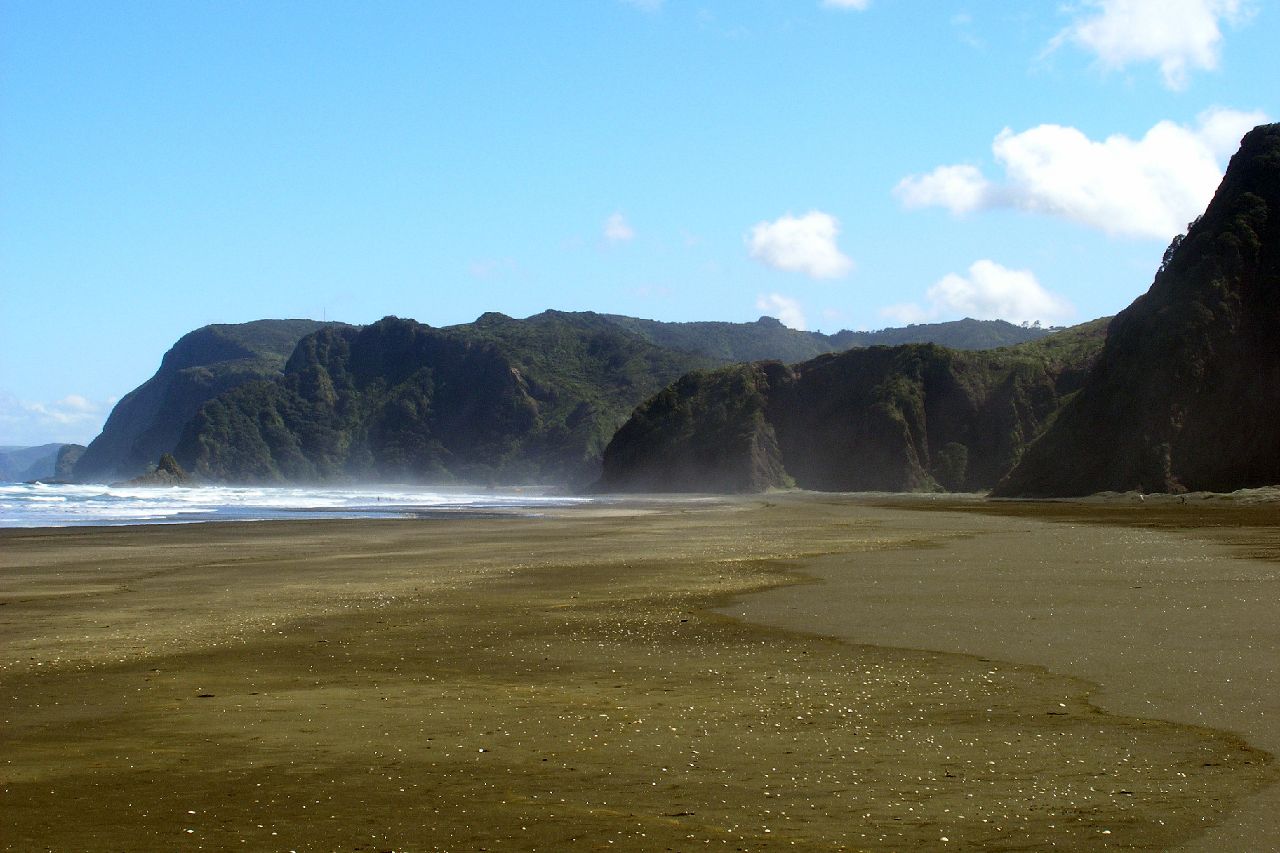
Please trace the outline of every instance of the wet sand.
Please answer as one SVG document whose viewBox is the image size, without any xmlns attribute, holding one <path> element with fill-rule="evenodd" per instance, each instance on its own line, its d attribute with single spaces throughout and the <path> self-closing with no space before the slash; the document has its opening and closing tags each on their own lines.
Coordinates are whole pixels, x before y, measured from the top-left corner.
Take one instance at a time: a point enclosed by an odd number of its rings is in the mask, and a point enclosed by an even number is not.
<svg viewBox="0 0 1280 853">
<path fill-rule="evenodd" d="M 865 498 L 867 517 L 914 530 L 934 543 L 932 551 L 887 550 L 855 557 L 836 555 L 806 565 L 817 585 L 787 587 L 736 603 L 727 612 L 773 626 L 814 631 L 858 643 L 965 653 L 1000 661 L 1036 664 L 1096 683 L 1092 703 L 1112 713 L 1180 722 L 1232 731 L 1256 747 L 1280 754 L 1280 623 L 1274 618 L 1280 597 L 1280 503 L 1201 496 L 1186 503 L 1173 499 L 1117 495 L 1078 502 L 1010 502 Z M 1189 851 L 1280 850 L 1280 787 L 1272 785 L 1243 802 L 1222 825 L 1182 846 Z M 903 519 L 902 509 L 920 510 L 913 518 Z"/>
<path fill-rule="evenodd" d="M 1273 798 L 1275 736 L 1261 723 L 1276 711 L 1276 634 L 1262 611 L 1277 600 L 1277 563 L 1231 556 L 1233 548 L 1268 548 L 1263 533 L 1236 532 L 1253 545 L 1185 533 L 937 510 L 940 505 L 873 507 L 864 499 L 789 494 L 765 499 L 647 502 L 607 513 L 566 511 L 538 519 L 301 522 L 0 532 L 0 838 L 6 850 L 215 850 L 1168 849 L 1213 831 L 1251 840 L 1241 849 L 1268 849 L 1275 837 L 1257 816 Z M 1208 580 L 1198 555 L 1202 546 L 1218 573 Z"/>
</svg>

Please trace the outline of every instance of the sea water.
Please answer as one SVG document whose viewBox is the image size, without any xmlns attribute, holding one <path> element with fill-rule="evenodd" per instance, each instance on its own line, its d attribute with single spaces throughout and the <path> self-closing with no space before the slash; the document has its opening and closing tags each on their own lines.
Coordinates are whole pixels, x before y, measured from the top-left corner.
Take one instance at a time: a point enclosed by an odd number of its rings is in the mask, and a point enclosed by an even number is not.
<svg viewBox="0 0 1280 853">
<path fill-rule="evenodd" d="M 0 527 L 36 527 L 94 525 L 115 525 L 315 518 L 386 518 L 465 514 L 504 513 L 535 514 L 541 510 L 591 502 L 590 498 L 546 495 L 533 490 L 436 489 L 388 486 L 341 488 L 249 487 L 215 486 L 159 488 L 98 485 L 25 483 L 0 485 Z"/>
</svg>

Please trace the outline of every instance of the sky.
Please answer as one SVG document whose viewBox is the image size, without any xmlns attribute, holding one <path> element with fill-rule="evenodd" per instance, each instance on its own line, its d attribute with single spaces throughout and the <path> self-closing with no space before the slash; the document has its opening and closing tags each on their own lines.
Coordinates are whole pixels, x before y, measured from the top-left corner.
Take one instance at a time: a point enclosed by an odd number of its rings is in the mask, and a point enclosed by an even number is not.
<svg viewBox="0 0 1280 853">
<path fill-rule="evenodd" d="M 789 326 L 829 332 L 976 317 L 1066 325 L 1116 313 L 1147 289 L 1166 245 L 1205 207 L 1244 131 L 1280 116 L 1280 4 L 1274 0 L 554 0 L 63 2 L 0 0 L 0 446 L 91 440 L 116 400 L 154 374 L 165 351 L 183 334 L 207 324 L 299 317 L 366 323 L 391 314 L 438 326 L 468 322 L 489 310 L 522 318 L 549 308 L 619 313 L 671 321 L 780 319 Z"/>
</svg>

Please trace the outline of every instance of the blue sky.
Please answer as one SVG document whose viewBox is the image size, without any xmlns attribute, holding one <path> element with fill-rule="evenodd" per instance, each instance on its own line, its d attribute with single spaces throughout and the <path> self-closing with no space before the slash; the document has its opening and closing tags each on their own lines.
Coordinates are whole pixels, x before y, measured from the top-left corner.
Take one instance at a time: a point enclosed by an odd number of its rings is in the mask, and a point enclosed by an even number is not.
<svg viewBox="0 0 1280 853">
<path fill-rule="evenodd" d="M 966 0 L 566 0 L 562 2 L 26 2 L 0 2 L 0 445 L 92 439 L 114 400 L 148 378 L 175 339 L 200 325 L 275 317 L 324 317 L 362 324 L 392 313 L 438 326 L 468 321 L 491 309 L 520 317 L 549 308 L 623 313 L 665 320 L 752 320 L 766 312 L 794 326 L 830 331 L 979 316 L 1067 324 L 1117 312 L 1146 289 L 1168 240 L 1202 209 L 1243 129 L 1280 116 L 1279 10 L 1273 0 L 1078 0 L 1064 4 Z"/>
</svg>

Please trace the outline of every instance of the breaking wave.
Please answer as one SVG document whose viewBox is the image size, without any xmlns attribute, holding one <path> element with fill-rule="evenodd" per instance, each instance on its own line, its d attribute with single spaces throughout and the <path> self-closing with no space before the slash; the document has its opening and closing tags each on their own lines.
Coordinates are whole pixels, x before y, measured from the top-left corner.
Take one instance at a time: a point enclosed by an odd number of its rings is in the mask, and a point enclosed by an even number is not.
<svg viewBox="0 0 1280 853">
<path fill-rule="evenodd" d="M 28 484 L 0 484 L 0 527 L 37 527 L 91 525 L 114 525 L 314 518 L 378 518 L 417 517 L 454 513 L 510 512 L 531 514 L 543 509 L 588 503 L 590 498 L 555 496 L 515 489 L 480 491 L 387 486 L 342 488 L 247 487 L 218 486 L 160 488 L 32 483 Z"/>
</svg>

